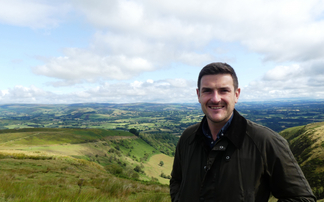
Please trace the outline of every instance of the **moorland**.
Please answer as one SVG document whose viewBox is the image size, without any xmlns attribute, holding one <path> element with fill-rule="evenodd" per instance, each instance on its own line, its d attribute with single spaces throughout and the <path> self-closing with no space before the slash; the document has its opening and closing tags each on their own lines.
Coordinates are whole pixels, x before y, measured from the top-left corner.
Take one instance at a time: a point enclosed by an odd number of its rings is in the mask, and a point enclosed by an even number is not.
<svg viewBox="0 0 324 202">
<path fill-rule="evenodd" d="M 156 104 L 148 103 L 126 104 L 103 104 L 90 103 L 88 104 L 54 105 L 32 105 L 20 104 L 0 105 L 0 202 L 5 201 L 170 201 L 168 187 L 175 146 L 182 131 L 188 126 L 200 121 L 203 115 L 199 104 Z M 295 156 L 309 181 L 315 194 L 320 199 L 324 198 L 324 182 L 320 179 L 324 179 L 324 122 L 324 101 L 287 101 L 285 102 L 260 102 L 238 103 L 236 109 L 248 119 L 269 127 L 278 132 L 287 139 Z M 273 197 L 270 201 L 276 201 Z"/>
<path fill-rule="evenodd" d="M 0 130 L 0 201 L 127 201 L 170 201 L 167 184 L 169 180 L 173 158 L 158 151 L 165 143 L 147 135 L 143 137 L 137 136 L 129 132 L 116 130 L 96 129 L 40 128 L 28 128 L 26 129 L 14 129 Z"/>
</svg>

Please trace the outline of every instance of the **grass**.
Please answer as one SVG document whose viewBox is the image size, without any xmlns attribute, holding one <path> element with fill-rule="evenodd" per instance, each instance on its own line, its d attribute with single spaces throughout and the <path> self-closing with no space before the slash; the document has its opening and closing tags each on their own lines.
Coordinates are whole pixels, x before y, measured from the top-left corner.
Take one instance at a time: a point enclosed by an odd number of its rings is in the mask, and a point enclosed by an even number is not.
<svg viewBox="0 0 324 202">
<path fill-rule="evenodd" d="M 167 177 L 171 173 L 173 158 L 161 153 L 142 140 L 127 132 L 96 129 L 37 129 L 32 132 L 28 130 L 13 130 L 8 133 L 0 133 L 0 202 L 33 201 L 109 201 L 116 202 L 145 201 L 159 202 L 170 201 L 168 184 L 169 180 L 160 176 L 163 172 Z M 113 157 L 122 163 L 116 167 L 123 169 L 123 176 L 127 176 L 127 172 L 132 173 L 136 165 L 142 166 L 146 175 L 139 174 L 142 181 L 117 177 L 106 171 L 104 166 L 117 165 L 108 161 L 109 157 Z M 115 153 L 110 154 L 108 150 L 119 147 L 120 157 Z M 151 181 L 152 177 L 160 182 Z M 159 165 L 160 161 L 164 162 L 163 166 Z M 270 202 L 278 200 L 271 198 Z M 127 162 L 126 167 L 121 164 Z M 73 144 L 70 142 L 82 142 Z"/>
<path fill-rule="evenodd" d="M 296 133 L 304 127 L 305 126 L 295 126 L 297 127 L 288 128 L 280 132 L 281 135 L 286 139 L 291 139 L 290 135 L 291 137 L 291 135 Z"/>
<path fill-rule="evenodd" d="M 144 170 L 147 175 L 152 176 L 158 179 L 160 183 L 165 184 L 169 184 L 169 179 L 163 178 L 160 176 L 162 172 L 163 173 L 166 175 L 170 175 L 171 173 L 173 162 L 173 157 L 168 156 L 164 154 L 159 154 L 152 156 L 149 160 L 145 165 L 145 169 Z M 164 165 L 162 166 L 159 165 L 160 161 L 164 161 Z"/>
<path fill-rule="evenodd" d="M 149 160 L 155 159 L 153 155 L 162 154 L 141 139 L 128 132 L 97 129 L 45 129 L 32 129 L 6 130 L 0 131 L 0 156 L 10 156 L 16 159 L 54 159 L 58 156 L 67 156 L 98 163 L 104 166 L 112 164 L 111 157 L 117 162 L 126 163 L 126 168 L 123 165 L 124 173 L 131 173 L 135 166 L 138 165 L 145 168 L 143 170 L 154 170 L 156 166 L 158 168 L 158 163 L 152 164 Z M 148 172 L 144 175 L 140 174 L 140 180 L 150 181 L 152 176 L 164 184 L 168 184 L 167 180 L 160 177 L 161 171 L 157 172 Z M 118 146 L 120 153 L 118 157 L 115 153 L 109 153 L 109 150 L 113 148 L 115 149 Z M 168 167 L 167 160 L 163 160 L 166 163 L 162 170 Z M 170 170 L 165 170 L 164 173 L 169 174 Z M 77 144 L 73 142 L 82 142 Z M 132 174 L 128 174 L 130 177 Z"/>
<path fill-rule="evenodd" d="M 305 126 L 293 127 L 280 132 L 280 134 L 287 138 L 290 145 L 292 151 L 296 159 L 299 163 L 315 194 L 318 198 L 323 199 L 324 195 L 323 190 L 323 181 L 322 181 L 324 174 L 324 156 L 323 149 L 324 145 L 323 143 L 324 139 L 323 135 L 324 129 L 323 122 L 321 123 L 311 123 Z"/>
<path fill-rule="evenodd" d="M 49 145 L 53 144 L 76 143 L 82 143 L 91 141 L 95 141 L 99 139 L 114 136 L 134 136 L 133 134 L 123 131 L 116 131 L 100 129 L 90 129 L 92 130 L 86 129 L 45 129 L 42 128 L 38 129 L 33 129 L 11 130 L 2 130 L 2 133 L 0 133 L 0 146 L 16 145 L 20 144 L 21 145 Z"/>
<path fill-rule="evenodd" d="M 134 147 L 130 153 L 138 158 L 144 157 L 145 153 L 150 154 L 150 156 L 154 153 L 160 153 L 157 151 L 152 147 L 146 143 L 141 139 L 137 139 L 133 141 L 129 144 L 133 147 Z"/>
<path fill-rule="evenodd" d="M 276 202 L 279 200 L 273 197 L 271 197 L 268 202 Z M 317 202 L 324 202 L 324 199 L 320 199 L 322 200 L 317 200 Z"/>
<path fill-rule="evenodd" d="M 32 152 L 24 154 L 25 159 L 17 158 L 17 153 L 2 152 L 2 156 L 0 160 L 0 201 L 64 201 L 143 201 L 170 201 L 168 191 L 168 187 L 157 184 L 148 183 L 118 178 L 106 172 L 103 167 L 95 163 L 66 156 L 56 156 L 49 159 L 35 159 Z"/>
</svg>

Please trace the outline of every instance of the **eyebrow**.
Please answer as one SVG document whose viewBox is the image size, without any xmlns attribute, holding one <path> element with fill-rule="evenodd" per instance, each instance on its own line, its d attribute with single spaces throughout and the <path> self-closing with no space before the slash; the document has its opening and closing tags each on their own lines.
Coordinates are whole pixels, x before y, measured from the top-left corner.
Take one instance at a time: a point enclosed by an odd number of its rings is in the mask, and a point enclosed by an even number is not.
<svg viewBox="0 0 324 202">
<path fill-rule="evenodd" d="M 209 87 L 201 87 L 201 90 L 211 90 L 213 88 Z"/>
<path fill-rule="evenodd" d="M 228 90 L 231 90 L 231 88 L 227 86 L 223 87 L 217 88 L 216 89 L 226 90 L 224 89 Z M 201 90 L 206 90 L 215 89 L 213 87 L 201 87 Z"/>
<path fill-rule="evenodd" d="M 228 90 L 231 90 L 231 88 L 229 87 L 222 87 L 218 89 Z"/>
</svg>

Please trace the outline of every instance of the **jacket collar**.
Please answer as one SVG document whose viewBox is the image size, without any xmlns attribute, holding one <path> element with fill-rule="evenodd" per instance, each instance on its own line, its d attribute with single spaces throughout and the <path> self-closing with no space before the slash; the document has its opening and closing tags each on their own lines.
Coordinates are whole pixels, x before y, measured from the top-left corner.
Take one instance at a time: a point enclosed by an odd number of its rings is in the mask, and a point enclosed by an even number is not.
<svg viewBox="0 0 324 202">
<path fill-rule="evenodd" d="M 234 109 L 233 114 L 234 112 L 234 116 L 231 124 L 227 130 L 226 131 L 224 137 L 228 139 L 233 143 L 236 148 L 240 149 L 242 145 L 245 136 L 247 123 L 246 119 L 242 116 Z M 206 117 L 205 115 L 197 128 L 194 132 L 195 135 L 193 135 L 191 141 L 190 139 L 189 144 L 192 144 L 195 140 L 199 141 L 203 141 L 203 137 L 202 126 L 204 121 L 206 121 Z"/>
<path fill-rule="evenodd" d="M 234 116 L 232 122 L 230 126 L 226 132 L 224 137 L 227 137 L 236 147 L 240 149 L 242 145 L 246 132 L 247 123 L 246 119 L 242 116 L 234 109 Z"/>
</svg>

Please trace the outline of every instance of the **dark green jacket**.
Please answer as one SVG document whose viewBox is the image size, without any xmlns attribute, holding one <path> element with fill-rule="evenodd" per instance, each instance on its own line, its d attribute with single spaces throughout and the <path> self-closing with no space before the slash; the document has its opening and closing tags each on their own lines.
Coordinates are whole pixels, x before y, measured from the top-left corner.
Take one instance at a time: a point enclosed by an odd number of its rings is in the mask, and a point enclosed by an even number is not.
<svg viewBox="0 0 324 202">
<path fill-rule="evenodd" d="M 211 150 L 205 145 L 201 127 L 201 123 L 191 126 L 184 131 L 177 145 L 174 161 L 173 169 L 170 182 L 170 193 L 173 202 L 196 202 L 200 201 L 227 202 L 267 202 L 271 193 L 282 202 L 309 201 L 316 201 L 309 185 L 296 161 L 293 156 L 285 139 L 275 132 L 267 128 L 247 120 L 234 109 L 234 116 L 231 125 L 228 129 L 223 138 L 221 138 Z"/>
</svg>

